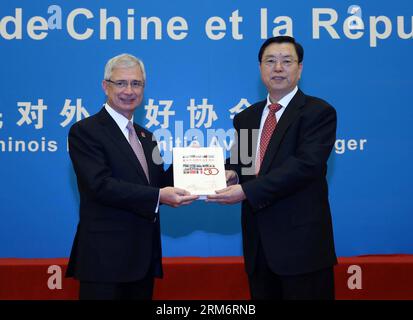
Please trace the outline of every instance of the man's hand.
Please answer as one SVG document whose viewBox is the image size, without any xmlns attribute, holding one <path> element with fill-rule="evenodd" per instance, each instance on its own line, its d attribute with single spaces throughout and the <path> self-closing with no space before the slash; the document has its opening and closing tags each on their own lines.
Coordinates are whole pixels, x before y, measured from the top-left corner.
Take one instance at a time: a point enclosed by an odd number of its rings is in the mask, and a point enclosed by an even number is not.
<svg viewBox="0 0 413 320">
<path fill-rule="evenodd" d="M 191 203 L 195 200 L 200 196 L 194 195 L 192 195 L 187 191 L 183 189 L 172 187 L 166 187 L 161 189 L 160 190 L 160 203 L 162 203 L 176 208 L 183 205 L 187 205 Z"/>
<path fill-rule="evenodd" d="M 233 170 L 226 170 L 225 173 L 227 186 L 229 186 L 234 185 L 238 183 L 238 178 L 237 173 Z"/>
<path fill-rule="evenodd" d="M 220 190 L 214 191 L 217 193 L 214 195 L 208 195 L 207 198 L 206 202 L 216 202 L 222 204 L 234 204 L 246 199 L 246 197 L 242 188 L 240 184 L 236 184 Z"/>
</svg>

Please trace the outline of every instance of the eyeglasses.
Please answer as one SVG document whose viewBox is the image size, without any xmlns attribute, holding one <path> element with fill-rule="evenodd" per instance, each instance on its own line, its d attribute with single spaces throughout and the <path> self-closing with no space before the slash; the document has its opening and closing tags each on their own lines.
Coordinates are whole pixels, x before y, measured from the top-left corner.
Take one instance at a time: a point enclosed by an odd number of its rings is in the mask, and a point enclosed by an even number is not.
<svg viewBox="0 0 413 320">
<path fill-rule="evenodd" d="M 117 89 L 126 89 L 129 85 L 130 83 L 131 88 L 134 89 L 143 88 L 145 85 L 144 81 L 136 80 L 129 81 L 125 80 L 123 80 L 113 81 L 109 79 L 105 79 L 105 81 L 110 83 L 114 85 Z"/>
<path fill-rule="evenodd" d="M 273 67 L 279 63 L 285 68 L 291 67 L 294 62 L 297 62 L 297 60 L 293 59 L 287 58 L 280 60 L 270 57 L 263 60 L 264 64 L 268 67 Z"/>
</svg>

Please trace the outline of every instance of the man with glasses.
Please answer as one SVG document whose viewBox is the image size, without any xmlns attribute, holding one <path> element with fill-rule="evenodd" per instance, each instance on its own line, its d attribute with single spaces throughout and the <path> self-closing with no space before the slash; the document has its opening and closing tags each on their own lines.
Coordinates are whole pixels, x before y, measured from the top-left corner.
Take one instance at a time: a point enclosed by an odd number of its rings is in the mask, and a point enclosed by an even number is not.
<svg viewBox="0 0 413 320">
<path fill-rule="evenodd" d="M 208 201 L 226 204 L 232 204 L 242 201 L 242 221 L 244 258 L 252 299 L 334 299 L 334 266 L 337 262 L 335 251 L 326 177 L 328 159 L 334 144 L 336 135 L 336 110 L 324 100 L 304 94 L 297 86 L 302 73 L 304 50 L 292 37 L 280 36 L 267 39 L 261 47 L 258 56 L 261 78 L 268 91 L 267 99 L 251 106 L 234 117 L 234 124 L 239 140 L 232 150 L 230 164 L 228 164 L 227 180 L 232 181 L 230 186 L 209 197 Z M 251 154 L 255 154 L 255 160 L 252 164 L 244 161 Z"/>
<path fill-rule="evenodd" d="M 175 207 L 188 204 L 197 198 L 184 190 L 167 186 L 172 185 L 172 173 L 164 171 L 157 144 L 150 132 L 133 122 L 133 113 L 142 102 L 145 84 L 145 69 L 142 61 L 129 54 L 122 54 L 109 60 L 106 64 L 102 86 L 108 100 L 97 114 L 78 122 L 71 127 L 69 134 L 69 152 L 77 178 L 80 200 L 80 218 L 66 275 L 80 280 L 80 299 L 152 299 L 154 278 L 162 276 L 159 212 L 159 204 L 165 204 Z"/>
</svg>

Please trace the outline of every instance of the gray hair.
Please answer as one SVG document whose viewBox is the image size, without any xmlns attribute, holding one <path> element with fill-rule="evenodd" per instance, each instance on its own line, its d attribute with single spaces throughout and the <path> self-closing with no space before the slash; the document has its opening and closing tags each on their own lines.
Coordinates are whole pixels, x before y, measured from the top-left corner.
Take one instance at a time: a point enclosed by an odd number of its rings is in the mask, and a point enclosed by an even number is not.
<svg viewBox="0 0 413 320">
<path fill-rule="evenodd" d="M 145 68 L 143 62 L 138 58 L 130 54 L 128 54 L 124 53 L 116 56 L 110 59 L 107 63 L 105 67 L 104 74 L 104 78 L 105 80 L 109 80 L 112 74 L 113 69 L 120 68 L 132 68 L 138 65 L 139 65 L 143 75 L 143 80 L 146 81 L 146 77 Z"/>
</svg>

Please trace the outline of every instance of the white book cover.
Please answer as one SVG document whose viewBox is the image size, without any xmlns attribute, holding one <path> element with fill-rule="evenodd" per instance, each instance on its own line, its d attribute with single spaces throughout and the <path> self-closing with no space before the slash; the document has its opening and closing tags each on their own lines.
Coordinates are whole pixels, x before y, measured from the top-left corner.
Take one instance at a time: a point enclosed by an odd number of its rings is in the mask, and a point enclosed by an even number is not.
<svg viewBox="0 0 413 320">
<path fill-rule="evenodd" d="M 205 199 L 206 195 L 215 194 L 216 191 L 227 187 L 226 183 L 224 158 L 223 153 L 223 149 L 219 147 L 181 147 L 177 148 L 173 148 L 173 160 L 174 186 L 188 191 L 194 195 L 199 195 L 201 199 Z"/>
</svg>

